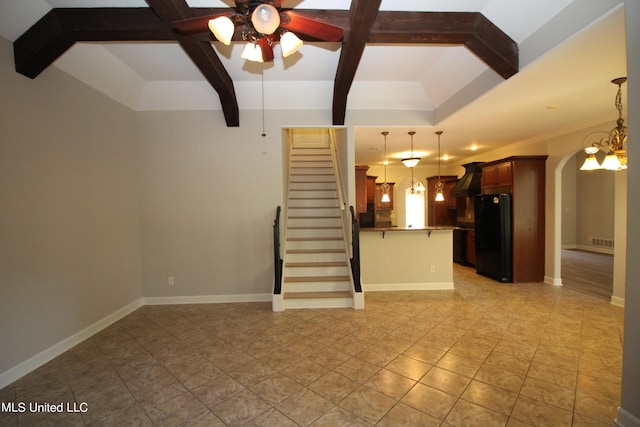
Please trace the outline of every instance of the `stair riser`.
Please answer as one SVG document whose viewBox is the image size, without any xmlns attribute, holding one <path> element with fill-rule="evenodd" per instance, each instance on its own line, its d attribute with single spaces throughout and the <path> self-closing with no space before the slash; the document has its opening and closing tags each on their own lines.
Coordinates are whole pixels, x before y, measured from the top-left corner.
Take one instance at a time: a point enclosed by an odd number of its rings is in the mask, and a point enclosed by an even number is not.
<svg viewBox="0 0 640 427">
<path fill-rule="evenodd" d="M 330 182 L 322 183 L 324 182 L 310 182 L 308 183 L 290 183 L 289 189 L 290 193 L 295 195 L 300 193 L 307 194 L 310 196 L 316 193 L 330 192 L 334 192 L 337 194 L 336 188 L 334 183 Z"/>
<path fill-rule="evenodd" d="M 291 160 L 292 163 L 297 162 L 311 162 L 315 161 L 322 162 L 327 162 L 332 163 L 332 159 L 330 154 L 323 154 L 319 153 L 317 154 L 293 154 Z"/>
<path fill-rule="evenodd" d="M 330 154 L 330 150 L 328 147 L 316 148 L 301 148 L 293 147 L 291 150 L 291 154 L 292 156 L 301 155 L 318 155 L 316 154 L 325 155 Z"/>
<path fill-rule="evenodd" d="M 326 168 L 322 167 L 316 168 L 309 168 L 303 167 L 305 168 L 291 168 L 291 175 L 295 177 L 296 176 L 306 176 L 310 175 L 327 176 L 331 176 L 334 181 L 335 180 L 332 168 L 328 167 Z"/>
<path fill-rule="evenodd" d="M 287 205 L 291 208 L 301 207 L 310 208 L 323 208 L 332 207 L 339 208 L 339 203 L 337 199 L 290 199 Z"/>
<path fill-rule="evenodd" d="M 287 227 L 341 227 L 341 223 L 339 218 L 290 218 L 287 223 Z"/>
<path fill-rule="evenodd" d="M 332 240 L 328 241 L 287 241 L 286 250 L 306 249 L 344 249 L 344 242 L 340 240 Z"/>
<path fill-rule="evenodd" d="M 347 255 L 343 252 L 338 253 L 303 253 L 285 254 L 285 263 L 292 262 L 347 262 Z"/>
<path fill-rule="evenodd" d="M 285 278 L 302 277 L 331 276 L 348 276 L 350 269 L 345 266 L 324 266 L 320 267 L 286 267 Z"/>
<path fill-rule="evenodd" d="M 290 178 L 290 183 L 291 185 L 299 183 L 320 183 L 318 182 L 329 183 L 335 185 L 335 179 L 334 175 L 296 175 L 291 177 Z"/>
<path fill-rule="evenodd" d="M 341 229 L 288 229 L 287 232 L 287 238 L 297 238 L 301 237 L 308 238 L 321 238 L 330 237 L 341 238 L 343 235 Z"/>
<path fill-rule="evenodd" d="M 338 282 L 324 283 L 320 282 L 316 283 L 297 283 L 287 283 L 285 286 L 287 292 L 323 292 L 346 291 L 350 291 L 350 284 L 347 282 Z"/>
<path fill-rule="evenodd" d="M 288 207 L 288 217 L 317 217 L 328 218 L 339 217 L 339 208 L 308 209 L 303 209 L 292 207 Z"/>
<path fill-rule="evenodd" d="M 291 168 L 295 169 L 300 168 L 327 168 L 328 170 L 332 170 L 332 163 L 330 159 L 326 160 L 321 159 L 321 160 L 304 159 L 299 161 L 294 159 L 291 163 Z"/>
<path fill-rule="evenodd" d="M 289 198 L 298 199 L 337 199 L 337 191 L 334 189 L 326 189 L 309 191 L 309 189 L 299 188 L 290 189 L 289 192 Z"/>
</svg>

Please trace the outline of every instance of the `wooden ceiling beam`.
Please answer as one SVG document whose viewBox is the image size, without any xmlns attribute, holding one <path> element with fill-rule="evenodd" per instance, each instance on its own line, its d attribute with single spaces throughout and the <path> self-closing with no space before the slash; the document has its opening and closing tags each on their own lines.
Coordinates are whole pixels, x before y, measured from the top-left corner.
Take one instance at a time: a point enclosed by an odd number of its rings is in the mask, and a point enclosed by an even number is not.
<svg viewBox="0 0 640 427">
<path fill-rule="evenodd" d="M 166 26 L 149 8 L 64 8 L 51 10 L 42 18 L 14 42 L 14 58 L 16 71 L 32 79 L 36 77 L 76 42 L 83 41 L 156 41 L 175 40 L 175 36 L 171 28 Z"/>
<path fill-rule="evenodd" d="M 349 31 L 345 33 L 334 83 L 332 114 L 333 125 L 344 125 L 346 114 L 346 108 L 348 93 L 352 85 L 354 77 L 365 47 L 367 43 L 370 31 L 376 19 L 381 0 L 352 0 L 350 12 L 350 26 Z"/>
<path fill-rule="evenodd" d="M 506 79 L 510 77 L 519 71 L 519 53 L 517 44 L 513 40 L 479 12 L 380 12 L 369 34 L 368 42 L 386 44 L 429 44 L 464 45 L 475 54 L 491 68 Z"/>
</svg>

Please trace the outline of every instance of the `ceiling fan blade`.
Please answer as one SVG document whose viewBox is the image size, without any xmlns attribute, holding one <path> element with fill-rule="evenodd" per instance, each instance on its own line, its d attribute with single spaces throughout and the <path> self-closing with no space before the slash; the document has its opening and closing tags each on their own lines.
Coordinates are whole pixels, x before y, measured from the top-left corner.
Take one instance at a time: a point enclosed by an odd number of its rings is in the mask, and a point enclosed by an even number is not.
<svg viewBox="0 0 640 427">
<path fill-rule="evenodd" d="M 268 37 L 263 37 L 258 40 L 258 43 L 260 47 L 262 52 L 263 62 L 270 62 L 274 60 L 274 54 L 272 45 L 269 42 Z"/>
<path fill-rule="evenodd" d="M 281 26 L 293 32 L 303 34 L 324 41 L 335 42 L 339 41 L 343 38 L 344 32 L 341 27 L 336 26 L 300 15 L 292 11 L 288 11 L 281 14 L 285 16 L 281 23 Z"/>
<path fill-rule="evenodd" d="M 232 15 L 231 11 L 230 13 L 221 14 L 190 18 L 173 22 L 172 25 L 174 30 L 183 35 L 188 35 L 200 33 L 209 31 L 208 24 L 209 20 L 214 19 L 221 16 L 226 16 L 228 17 Z"/>
</svg>

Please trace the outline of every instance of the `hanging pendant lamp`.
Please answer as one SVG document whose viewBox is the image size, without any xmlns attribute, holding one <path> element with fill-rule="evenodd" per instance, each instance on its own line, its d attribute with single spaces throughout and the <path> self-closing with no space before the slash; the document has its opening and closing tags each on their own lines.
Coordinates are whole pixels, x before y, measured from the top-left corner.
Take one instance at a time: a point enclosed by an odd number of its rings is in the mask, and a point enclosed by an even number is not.
<svg viewBox="0 0 640 427">
<path fill-rule="evenodd" d="M 444 183 L 442 183 L 441 178 L 440 164 L 441 160 L 440 147 L 440 137 L 444 131 L 437 131 L 435 132 L 438 137 L 438 180 L 435 185 L 436 193 L 435 197 L 435 201 L 445 201 L 443 192 L 444 188 Z"/>
<path fill-rule="evenodd" d="M 411 157 L 403 159 L 400 161 L 407 167 L 412 168 L 416 166 L 419 162 L 421 158 L 415 157 L 414 158 L 413 147 L 413 136 L 414 136 L 416 132 L 415 131 L 411 131 L 407 133 L 410 135 L 411 141 Z"/>
<path fill-rule="evenodd" d="M 391 202 L 389 194 L 390 186 L 387 182 L 387 147 L 386 138 L 389 133 L 388 131 L 384 131 L 380 133 L 384 136 L 384 182 L 381 186 L 382 193 L 381 200 L 382 203 L 387 203 Z"/>
</svg>

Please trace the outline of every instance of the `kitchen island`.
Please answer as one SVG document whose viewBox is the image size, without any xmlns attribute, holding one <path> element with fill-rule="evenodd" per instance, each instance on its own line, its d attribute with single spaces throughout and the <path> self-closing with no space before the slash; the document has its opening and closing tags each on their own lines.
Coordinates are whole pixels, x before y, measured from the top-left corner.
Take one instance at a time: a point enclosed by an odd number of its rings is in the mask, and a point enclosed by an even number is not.
<svg viewBox="0 0 640 427">
<path fill-rule="evenodd" d="M 360 245 L 361 279 L 364 291 L 446 290 L 454 289 L 453 280 L 453 231 L 456 227 L 429 227 L 417 229 L 407 228 L 387 227 L 389 228 L 360 228 Z"/>
</svg>

